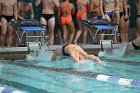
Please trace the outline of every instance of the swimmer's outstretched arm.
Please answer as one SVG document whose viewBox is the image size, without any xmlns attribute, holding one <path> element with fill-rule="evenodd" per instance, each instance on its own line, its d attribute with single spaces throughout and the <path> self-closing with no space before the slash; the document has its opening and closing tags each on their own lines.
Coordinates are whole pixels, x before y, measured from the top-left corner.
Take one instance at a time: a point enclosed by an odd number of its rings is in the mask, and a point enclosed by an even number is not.
<svg viewBox="0 0 140 93">
<path fill-rule="evenodd" d="M 79 58 L 79 54 L 71 53 L 70 54 L 70 55 L 75 62 L 79 62 L 80 64 L 81 60 Z"/>
<path fill-rule="evenodd" d="M 54 52 L 51 57 L 51 61 L 56 61 L 56 54 Z"/>
<path fill-rule="evenodd" d="M 92 55 L 88 55 L 88 59 L 95 60 L 100 63 L 102 62 L 99 57 Z"/>
</svg>

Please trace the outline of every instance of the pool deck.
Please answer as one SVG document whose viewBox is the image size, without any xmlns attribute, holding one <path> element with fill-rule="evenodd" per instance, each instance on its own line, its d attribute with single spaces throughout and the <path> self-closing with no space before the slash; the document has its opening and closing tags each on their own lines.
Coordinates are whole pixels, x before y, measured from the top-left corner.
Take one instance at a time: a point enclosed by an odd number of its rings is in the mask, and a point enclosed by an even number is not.
<svg viewBox="0 0 140 93">
<path fill-rule="evenodd" d="M 2 48 L 1 46 L 0 51 L 0 61 L 1 59 L 6 60 L 16 60 L 25 59 L 27 54 L 28 54 L 33 51 L 29 51 L 28 48 L 29 47 L 8 47 Z M 89 53 L 97 55 L 97 54 L 101 49 L 101 45 L 97 44 L 92 44 L 90 45 L 79 45 L 85 50 Z M 62 45 L 52 45 L 54 46 L 49 46 L 50 49 L 51 50 L 53 51 L 54 49 L 61 46 Z M 113 44 L 113 48 L 121 47 L 120 46 L 121 44 Z M 50 50 L 47 48 L 45 48 L 49 50 L 45 50 L 47 51 Z"/>
</svg>

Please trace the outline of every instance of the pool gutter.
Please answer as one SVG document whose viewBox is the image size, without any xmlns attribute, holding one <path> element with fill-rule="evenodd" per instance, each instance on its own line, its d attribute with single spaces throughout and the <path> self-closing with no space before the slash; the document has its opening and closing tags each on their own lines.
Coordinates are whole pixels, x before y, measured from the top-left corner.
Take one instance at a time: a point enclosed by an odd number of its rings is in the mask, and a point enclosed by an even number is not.
<svg viewBox="0 0 140 93">
<path fill-rule="evenodd" d="M 27 54 L 28 54 L 33 51 L 29 51 L 28 48 L 29 47 L 6 47 L 4 48 L 0 48 L 0 61 L 1 59 L 6 60 L 16 60 L 25 59 Z M 85 51 L 91 54 L 97 55 L 98 53 L 101 49 L 101 45 L 95 44 L 97 45 L 90 44 L 92 45 L 80 45 Z M 52 45 L 54 46 L 49 46 L 50 49 L 50 50 L 54 50 L 55 48 L 60 47 L 62 46 L 60 45 Z M 120 44 L 113 44 L 113 48 L 116 48 L 120 46 Z M 49 49 L 47 50 L 45 51 L 48 51 Z"/>
</svg>

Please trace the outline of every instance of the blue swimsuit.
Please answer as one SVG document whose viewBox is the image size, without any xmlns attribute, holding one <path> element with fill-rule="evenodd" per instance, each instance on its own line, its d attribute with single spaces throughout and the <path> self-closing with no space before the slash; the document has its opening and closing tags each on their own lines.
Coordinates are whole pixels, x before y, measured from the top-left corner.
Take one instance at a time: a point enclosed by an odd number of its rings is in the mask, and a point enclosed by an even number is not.
<svg viewBox="0 0 140 93">
<path fill-rule="evenodd" d="M 69 44 L 65 45 L 64 45 L 61 50 L 64 57 L 65 56 L 71 56 L 65 52 L 65 47 Z"/>
</svg>

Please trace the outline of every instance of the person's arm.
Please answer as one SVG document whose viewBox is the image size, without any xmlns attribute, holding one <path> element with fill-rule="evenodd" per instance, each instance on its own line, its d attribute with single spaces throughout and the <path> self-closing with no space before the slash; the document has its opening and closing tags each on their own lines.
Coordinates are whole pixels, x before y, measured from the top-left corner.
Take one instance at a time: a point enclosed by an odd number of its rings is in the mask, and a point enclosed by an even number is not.
<svg viewBox="0 0 140 93">
<path fill-rule="evenodd" d="M 75 8 L 73 3 L 72 5 L 72 15 L 76 14 L 75 13 Z"/>
<path fill-rule="evenodd" d="M 57 16 L 60 17 L 60 5 L 59 0 L 53 0 L 55 6 L 57 10 L 56 9 L 57 13 Z"/>
<path fill-rule="evenodd" d="M 126 14 L 125 15 L 125 19 L 129 18 L 128 17 L 128 11 L 127 10 L 128 6 L 126 2 L 126 0 L 124 0 L 124 11 Z"/>
<path fill-rule="evenodd" d="M 75 62 L 79 62 L 80 64 L 81 61 L 79 57 L 79 54 L 73 51 L 74 52 L 69 53 L 72 58 Z"/>
<path fill-rule="evenodd" d="M 116 6 L 115 7 L 116 19 L 116 24 L 119 25 L 120 18 L 119 7 L 119 0 L 116 0 L 115 3 Z"/>
<path fill-rule="evenodd" d="M 14 10 L 14 15 L 16 21 L 17 19 L 17 2 L 15 2 L 14 8 L 13 12 Z"/>
<path fill-rule="evenodd" d="M 91 12 L 95 11 L 93 10 L 94 4 L 94 0 L 91 0 L 90 7 L 90 12 Z"/>
<path fill-rule="evenodd" d="M 105 19 L 105 15 L 103 9 L 103 0 L 100 0 L 100 9 L 102 16 L 103 19 Z"/>
<path fill-rule="evenodd" d="M 35 3 L 36 7 L 37 5 L 38 7 L 41 2 L 41 0 L 36 0 Z"/>
<path fill-rule="evenodd" d="M 100 58 L 96 56 L 92 55 L 89 55 L 88 54 L 87 59 L 94 60 L 98 62 L 101 62 Z"/>
<path fill-rule="evenodd" d="M 129 11 L 128 15 L 128 19 L 131 15 L 131 7 L 132 6 L 128 5 L 128 10 L 129 8 L 128 12 Z"/>
<path fill-rule="evenodd" d="M 25 20 L 24 19 L 23 17 L 19 15 L 21 4 L 21 2 L 19 2 L 17 8 L 18 6 L 17 11 L 17 18 L 21 20 Z"/>
<path fill-rule="evenodd" d="M 1 1 L 3 0 L 0 0 L 0 15 L 1 17 L 2 8 Z"/>
<path fill-rule="evenodd" d="M 34 14 L 33 7 L 32 3 L 29 3 L 29 4 L 31 8 L 31 19 L 34 19 Z"/>
<path fill-rule="evenodd" d="M 56 61 L 56 55 L 53 51 L 53 53 L 51 57 L 51 61 Z"/>
</svg>

